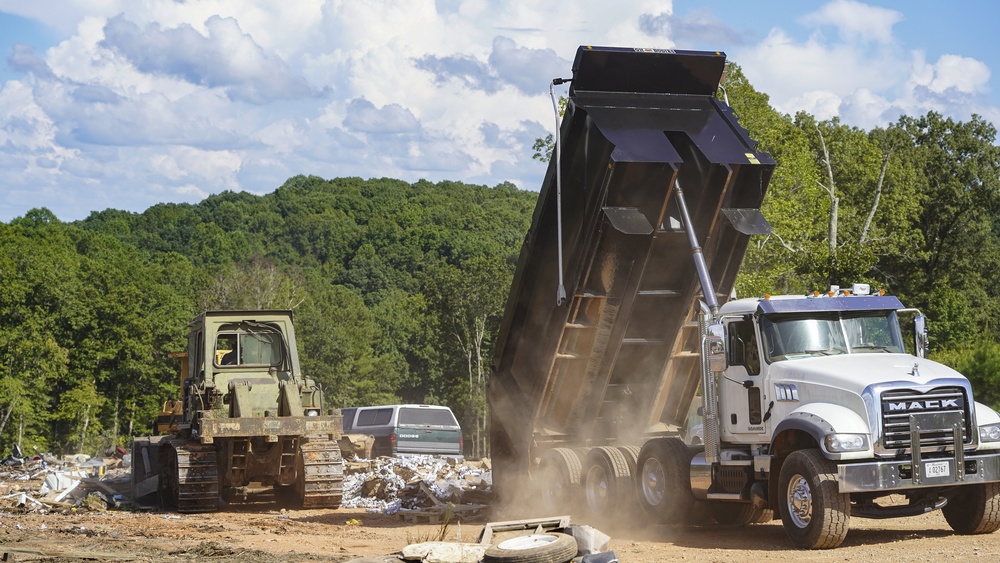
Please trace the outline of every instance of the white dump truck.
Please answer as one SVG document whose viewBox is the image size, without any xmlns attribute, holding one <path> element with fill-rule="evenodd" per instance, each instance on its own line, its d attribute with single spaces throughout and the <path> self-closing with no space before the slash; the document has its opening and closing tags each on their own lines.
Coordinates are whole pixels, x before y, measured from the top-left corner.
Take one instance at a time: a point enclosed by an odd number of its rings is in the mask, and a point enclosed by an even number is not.
<svg viewBox="0 0 1000 563">
<path fill-rule="evenodd" d="M 881 518 L 909 516 L 942 508 L 949 525 L 960 534 L 990 533 L 1000 528 L 1000 414 L 975 400 L 969 381 L 956 371 L 926 358 L 926 322 L 897 299 L 862 284 L 805 295 L 729 299 L 750 237 L 770 229 L 758 210 L 776 162 L 756 148 L 727 105 L 715 97 L 726 61 L 724 53 L 588 47 L 578 49 L 566 110 L 556 147 L 521 254 L 496 347 L 489 393 L 494 481 L 501 502 L 517 507 L 522 492 L 544 500 L 551 511 L 583 510 L 592 516 L 619 518 L 637 512 L 653 523 L 683 523 L 695 502 L 704 502 L 719 524 L 753 525 L 779 514 L 789 538 L 803 549 L 840 546 L 854 517 Z M 689 445 L 683 441 L 695 401 L 701 402 L 703 444 Z M 904 342 L 900 318 L 916 335 Z"/>
</svg>

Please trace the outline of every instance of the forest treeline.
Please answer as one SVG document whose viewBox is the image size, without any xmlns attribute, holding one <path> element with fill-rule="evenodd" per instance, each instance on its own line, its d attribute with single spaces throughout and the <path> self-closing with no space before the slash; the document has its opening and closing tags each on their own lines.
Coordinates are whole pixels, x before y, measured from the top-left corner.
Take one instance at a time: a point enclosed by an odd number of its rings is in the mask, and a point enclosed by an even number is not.
<svg viewBox="0 0 1000 563">
<path fill-rule="evenodd" d="M 471 455 L 486 453 L 486 389 L 493 346 L 522 240 L 529 226 L 537 193 L 505 183 L 492 187 L 461 183 L 297 176 L 265 196 L 225 191 L 195 204 L 159 204 L 139 213 L 108 209 L 76 222 L 62 222 L 44 207 L 0 226 L 0 454 L 14 443 L 50 451 L 92 453 L 146 432 L 163 399 L 177 396 L 179 361 L 168 354 L 184 350 L 187 324 L 197 312 L 215 308 L 286 308 L 294 310 L 303 370 L 322 384 L 330 407 L 406 401 L 448 404 L 461 417 Z M 1000 224 L 1000 157 L 994 126 L 977 116 L 962 122 L 936 115 L 902 116 L 891 125 L 867 131 L 802 113 L 793 116 L 777 113 L 734 65 L 725 84 L 729 100 L 744 127 L 779 162 L 762 209 L 774 233 L 753 238 L 736 286 L 739 294 L 798 293 L 862 281 L 887 290 L 930 316 L 933 355 L 971 376 L 981 402 L 1000 405 Z"/>
</svg>

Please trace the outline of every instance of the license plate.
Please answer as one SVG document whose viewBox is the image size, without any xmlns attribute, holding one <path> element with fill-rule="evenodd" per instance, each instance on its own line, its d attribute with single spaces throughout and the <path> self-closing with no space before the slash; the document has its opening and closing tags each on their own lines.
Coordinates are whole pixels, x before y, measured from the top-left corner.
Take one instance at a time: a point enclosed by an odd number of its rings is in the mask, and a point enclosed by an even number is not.
<svg viewBox="0 0 1000 563">
<path fill-rule="evenodd" d="M 946 477 L 950 475 L 950 463 L 947 461 L 937 461 L 933 462 L 925 462 L 924 467 L 926 477 Z"/>
</svg>

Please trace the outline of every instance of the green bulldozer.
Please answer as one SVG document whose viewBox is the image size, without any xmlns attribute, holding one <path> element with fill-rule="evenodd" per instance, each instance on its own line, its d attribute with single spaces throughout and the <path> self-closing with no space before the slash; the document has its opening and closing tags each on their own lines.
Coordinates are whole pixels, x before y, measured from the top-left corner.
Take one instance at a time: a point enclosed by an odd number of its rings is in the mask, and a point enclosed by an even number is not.
<svg viewBox="0 0 1000 563">
<path fill-rule="evenodd" d="M 271 488 L 284 503 L 304 508 L 339 508 L 343 484 L 343 464 L 339 442 L 343 432 L 340 410 L 326 408 L 321 387 L 301 373 L 291 311 L 259 310 L 255 311 L 210 311 L 197 315 L 189 325 L 187 352 L 173 355 L 181 358 L 181 402 L 169 401 L 154 426 L 162 435 L 135 438 L 132 450 L 132 487 L 137 504 L 156 504 L 165 509 L 188 513 L 216 511 L 222 499 L 229 502 L 244 500 L 259 489 Z"/>
</svg>

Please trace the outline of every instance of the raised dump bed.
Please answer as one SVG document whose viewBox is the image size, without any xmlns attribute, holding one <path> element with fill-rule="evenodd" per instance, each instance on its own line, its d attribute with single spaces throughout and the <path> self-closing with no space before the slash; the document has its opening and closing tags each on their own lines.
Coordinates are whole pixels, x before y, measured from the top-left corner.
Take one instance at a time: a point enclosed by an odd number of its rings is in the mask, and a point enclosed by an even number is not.
<svg viewBox="0 0 1000 563">
<path fill-rule="evenodd" d="M 551 160 L 521 252 L 496 348 L 489 394 L 492 450 L 498 491 L 502 494 L 551 448 L 642 444 L 647 438 L 674 433 L 684 424 L 700 380 L 697 315 L 702 292 L 677 195 L 679 184 L 719 302 L 729 297 L 750 236 L 768 227 L 758 212 L 776 162 L 766 153 L 759 152 L 728 106 L 715 97 L 727 60 L 724 53 L 584 46 L 577 51 L 567 107 L 560 130 L 561 151 Z M 566 300 L 559 299 L 561 257 Z M 561 165 L 561 182 L 557 182 L 557 165 Z"/>
</svg>

